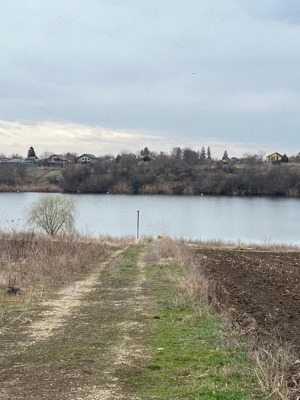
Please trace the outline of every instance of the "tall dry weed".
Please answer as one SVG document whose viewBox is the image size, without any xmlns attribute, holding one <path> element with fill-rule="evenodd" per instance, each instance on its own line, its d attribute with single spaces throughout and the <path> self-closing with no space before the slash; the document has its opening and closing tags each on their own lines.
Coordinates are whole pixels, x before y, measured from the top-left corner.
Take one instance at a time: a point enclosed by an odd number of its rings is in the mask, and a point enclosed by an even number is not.
<svg viewBox="0 0 300 400">
<path fill-rule="evenodd" d="M 72 236 L 59 237 L 54 239 L 47 236 L 39 235 L 32 233 L 13 233 L 0 233 L 0 285 L 7 286 L 29 287 L 38 284 L 56 284 L 73 279 L 75 276 L 92 268 L 95 263 L 100 261 L 107 253 L 107 245 L 94 240 L 82 239 Z"/>
<path fill-rule="evenodd" d="M 255 361 L 255 372 L 261 387 L 265 393 L 270 393 L 269 398 L 273 400 L 298 400 L 300 397 L 300 360 L 298 360 L 292 350 L 286 345 L 280 345 L 274 342 L 271 346 L 257 349 L 252 353 Z"/>
<path fill-rule="evenodd" d="M 173 240 L 167 236 L 165 237 L 161 237 L 154 242 L 153 243 L 147 256 L 147 261 L 152 262 L 160 262 L 173 261 L 178 263 L 186 267 L 191 266 L 194 258 L 194 252 L 185 242 Z"/>
</svg>

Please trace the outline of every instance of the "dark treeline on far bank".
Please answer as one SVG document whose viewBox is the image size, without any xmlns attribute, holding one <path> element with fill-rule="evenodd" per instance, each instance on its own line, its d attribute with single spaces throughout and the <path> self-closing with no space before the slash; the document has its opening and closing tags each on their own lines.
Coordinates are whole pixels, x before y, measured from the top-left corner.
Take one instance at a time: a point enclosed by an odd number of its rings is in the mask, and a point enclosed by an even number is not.
<svg viewBox="0 0 300 400">
<path fill-rule="evenodd" d="M 296 158 L 291 162 L 268 163 L 261 157 L 249 155 L 241 159 L 224 157 L 218 161 L 198 152 L 188 149 L 176 152 L 155 154 L 146 151 L 137 156 L 133 154 L 123 154 L 115 158 L 111 156 L 106 156 L 75 163 L 69 163 L 65 160 L 60 164 L 56 165 L 52 155 L 52 164 L 41 161 L 29 164 L 23 163 L 0 163 L 0 191 L 56 191 L 72 193 L 154 194 L 197 195 L 267 195 L 300 197 L 300 164 Z"/>
<path fill-rule="evenodd" d="M 188 163 L 181 160 L 175 160 L 168 157 L 159 157 L 158 159 L 138 164 L 132 159 L 127 159 L 114 164 L 102 163 L 91 168 L 87 166 L 77 170 L 63 169 L 59 183 L 64 192 L 82 192 L 144 194 L 172 194 L 195 195 L 204 194 L 227 195 L 275 195 L 300 196 L 300 166 L 284 165 L 270 165 L 266 164 L 256 165 L 231 165 L 211 162 L 199 163 Z"/>
</svg>

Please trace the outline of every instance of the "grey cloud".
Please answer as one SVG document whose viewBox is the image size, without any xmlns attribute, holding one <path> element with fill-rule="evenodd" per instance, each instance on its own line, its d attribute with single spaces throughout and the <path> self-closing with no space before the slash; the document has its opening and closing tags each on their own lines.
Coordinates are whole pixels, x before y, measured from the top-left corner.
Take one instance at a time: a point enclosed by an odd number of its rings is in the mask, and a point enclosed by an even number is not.
<svg viewBox="0 0 300 400">
<path fill-rule="evenodd" d="M 292 24 L 300 24 L 299 12 L 300 14 L 300 6 L 298 0 L 266 0 L 262 1 L 258 0 L 242 0 L 238 2 L 247 13 L 252 17 L 261 19 L 274 20 L 283 20 L 288 22 Z"/>
<path fill-rule="evenodd" d="M 77 18 L 82 14 L 82 10 L 79 8 L 74 8 L 64 15 L 59 16 L 50 22 L 48 23 L 37 32 L 32 35 L 29 40 L 25 41 L 19 49 L 19 54 L 22 59 L 29 57 L 31 52 L 35 50 L 44 45 L 44 42 L 48 40 L 54 36 L 60 33 L 70 24 Z"/>
<path fill-rule="evenodd" d="M 294 1 L 222 1 L 214 2 L 169 0 L 148 2 L 144 0 L 114 1 L 72 1 L 18 2 L 3 3 L 3 12 L 0 18 L 1 73 L 0 78 L 1 91 L 0 96 L 1 118 L 36 125 L 48 121 L 71 122 L 99 128 L 131 130 L 145 129 L 166 135 L 166 140 L 180 136 L 191 142 L 205 135 L 220 141 L 241 138 L 246 142 L 251 139 L 244 134 L 245 126 L 259 120 L 260 110 L 272 103 L 273 92 L 289 93 L 297 86 L 299 58 L 296 48 L 300 45 L 298 26 L 298 4 Z M 261 141 L 270 134 L 268 130 L 272 126 L 272 134 L 281 140 L 300 141 L 293 136 L 280 137 L 280 126 L 286 123 L 297 127 L 298 115 L 292 106 L 274 114 L 260 127 Z M 272 99 L 257 110 L 253 105 L 253 93 L 257 93 L 259 103 L 263 103 L 260 92 Z M 227 87 L 233 87 L 240 97 L 228 94 L 219 100 L 212 100 Z M 15 14 L 17 4 L 22 18 Z M 275 117 L 278 125 L 272 125 Z"/>
</svg>

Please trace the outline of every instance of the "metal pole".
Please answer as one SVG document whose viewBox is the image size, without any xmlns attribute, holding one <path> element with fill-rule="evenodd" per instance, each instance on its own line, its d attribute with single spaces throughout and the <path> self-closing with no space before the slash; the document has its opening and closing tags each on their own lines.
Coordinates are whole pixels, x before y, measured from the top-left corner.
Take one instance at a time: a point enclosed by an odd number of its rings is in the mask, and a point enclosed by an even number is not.
<svg viewBox="0 0 300 400">
<path fill-rule="evenodd" d="M 137 234 L 136 237 L 138 241 L 139 239 L 139 209 L 137 209 Z"/>
</svg>

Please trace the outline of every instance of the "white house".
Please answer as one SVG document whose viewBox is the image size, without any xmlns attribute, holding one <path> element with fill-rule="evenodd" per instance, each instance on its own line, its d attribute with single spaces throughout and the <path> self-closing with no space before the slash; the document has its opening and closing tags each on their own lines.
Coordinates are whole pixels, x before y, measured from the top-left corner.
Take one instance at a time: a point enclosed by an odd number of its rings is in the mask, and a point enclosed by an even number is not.
<svg viewBox="0 0 300 400">
<path fill-rule="evenodd" d="M 91 154 L 84 154 L 82 155 L 76 159 L 76 162 L 82 164 L 91 164 L 97 161 L 97 157 Z"/>
</svg>

